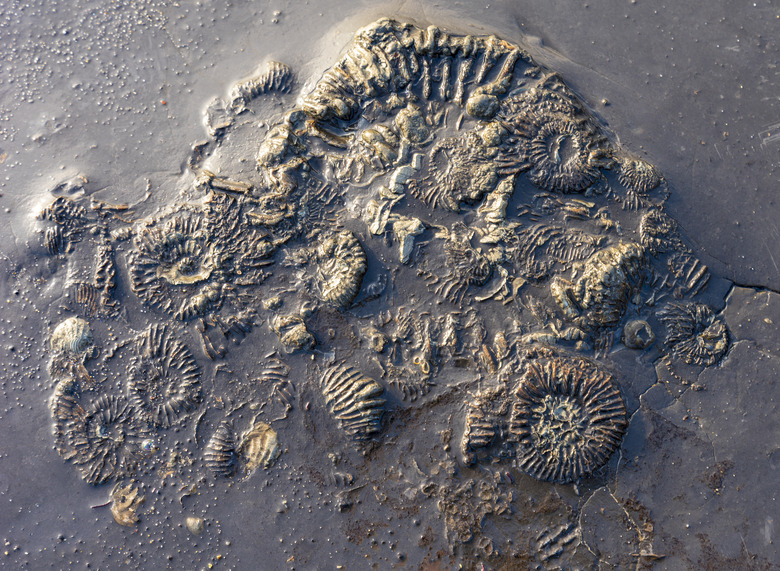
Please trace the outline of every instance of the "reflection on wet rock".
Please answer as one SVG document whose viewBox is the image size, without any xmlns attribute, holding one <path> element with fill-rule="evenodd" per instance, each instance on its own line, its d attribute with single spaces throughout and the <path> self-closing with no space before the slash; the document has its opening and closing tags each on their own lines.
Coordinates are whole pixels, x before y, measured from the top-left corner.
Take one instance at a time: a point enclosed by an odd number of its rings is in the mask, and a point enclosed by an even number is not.
<svg viewBox="0 0 780 571">
<path fill-rule="evenodd" d="M 711 308 L 703 304 L 692 302 L 671 302 L 658 314 L 666 329 L 666 336 L 665 341 L 673 356 L 682 360 L 689 364 L 708 366 L 718 363 L 729 348 L 729 337 L 727 328 L 721 319 L 715 316 Z"/>
</svg>

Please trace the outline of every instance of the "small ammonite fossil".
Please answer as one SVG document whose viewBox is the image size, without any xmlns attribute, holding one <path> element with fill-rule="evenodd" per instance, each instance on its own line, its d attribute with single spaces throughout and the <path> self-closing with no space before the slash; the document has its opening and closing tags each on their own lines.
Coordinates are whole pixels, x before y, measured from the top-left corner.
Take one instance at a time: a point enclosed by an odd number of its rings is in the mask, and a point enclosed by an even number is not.
<svg viewBox="0 0 780 571">
<path fill-rule="evenodd" d="M 317 257 L 318 283 L 321 297 L 324 301 L 342 309 L 348 307 L 358 294 L 367 268 L 367 260 L 365 252 L 360 243 L 352 232 L 345 230 L 327 238 L 318 246 Z"/>
<path fill-rule="evenodd" d="M 694 302 L 672 302 L 657 314 L 666 327 L 666 343 L 673 355 L 689 364 L 708 366 L 715 364 L 724 356 L 729 346 L 729 337 L 727 328 L 723 321 L 715 316 L 711 308 L 703 304 Z"/>
<path fill-rule="evenodd" d="M 327 406 L 330 412 L 339 422 L 344 431 L 358 441 L 366 440 L 381 431 L 381 421 L 384 410 L 385 400 L 382 396 L 385 388 L 374 380 L 366 377 L 354 368 L 344 364 L 340 364 L 329 368 L 322 377 L 321 388 Z"/>
<path fill-rule="evenodd" d="M 646 270 L 646 260 L 644 248 L 632 242 L 621 242 L 598 251 L 586 261 L 583 273 L 574 283 L 557 276 L 551 281 L 550 290 L 555 300 L 567 319 L 574 321 L 584 329 L 614 326 L 620 321 L 632 296 L 641 288 Z"/>
<path fill-rule="evenodd" d="M 77 393 L 62 392 L 55 406 L 55 432 L 58 436 L 58 451 L 65 458 L 80 466 L 84 478 L 88 483 L 96 485 L 118 476 L 126 474 L 135 469 L 141 448 L 141 442 L 149 437 L 149 430 L 145 421 L 132 404 L 125 399 L 114 395 L 102 395 L 85 407 L 81 407 Z"/>
<path fill-rule="evenodd" d="M 655 339 L 655 335 L 650 325 L 645 320 L 637 319 L 627 322 L 624 327 L 621 338 L 625 346 L 632 349 L 645 349 L 654 343 Z"/>
<path fill-rule="evenodd" d="M 616 159 L 619 181 L 626 189 L 639 195 L 644 196 L 659 186 L 662 182 L 662 178 L 655 166 L 640 158 L 628 155 L 622 155 Z"/>
<path fill-rule="evenodd" d="M 148 304 L 179 319 L 187 319 L 219 308 L 222 301 L 221 288 L 212 281 L 216 278 L 222 259 L 204 226 L 201 216 L 193 212 L 185 211 L 171 217 L 152 220 L 138 230 L 135 239 L 135 250 L 128 259 L 132 291 Z"/>
<path fill-rule="evenodd" d="M 148 414 L 150 420 L 155 426 L 169 427 L 200 404 L 201 398 L 200 371 L 197 364 L 187 347 L 172 336 L 170 330 L 164 326 L 153 325 L 136 340 L 136 352 L 130 372 L 128 385 L 130 398 L 139 410 Z"/>
<path fill-rule="evenodd" d="M 627 424 L 625 405 L 610 375 L 583 359 L 554 357 L 530 361 L 521 380 L 512 393 L 512 406 L 508 428 L 508 439 L 515 443 L 516 465 L 522 471 L 538 479 L 563 483 L 575 481 L 589 474 L 605 463 L 620 443 Z"/>
<path fill-rule="evenodd" d="M 82 353 L 94 343 L 94 337 L 89 324 L 86 320 L 76 317 L 70 317 L 59 324 L 54 330 L 50 340 L 51 351 L 56 354 L 66 354 L 70 356 L 76 356 Z"/>
</svg>

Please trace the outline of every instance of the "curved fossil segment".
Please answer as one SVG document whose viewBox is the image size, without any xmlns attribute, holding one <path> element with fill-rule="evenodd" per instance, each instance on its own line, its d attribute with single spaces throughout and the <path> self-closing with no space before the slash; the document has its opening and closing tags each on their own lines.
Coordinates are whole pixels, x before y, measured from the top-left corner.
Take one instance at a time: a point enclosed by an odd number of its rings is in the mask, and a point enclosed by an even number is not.
<svg viewBox="0 0 780 571">
<path fill-rule="evenodd" d="M 506 386 L 499 386 L 486 389 L 478 393 L 470 403 L 466 416 L 465 429 L 461 443 L 461 449 L 464 460 L 467 464 L 473 463 L 477 460 L 476 452 L 480 449 L 488 447 L 502 435 L 502 428 L 506 423 L 506 416 L 509 411 L 509 405 L 508 390 Z"/>
<path fill-rule="evenodd" d="M 135 251 L 130 255 L 129 270 L 132 291 L 149 305 L 183 320 L 219 309 L 223 301 L 223 285 L 214 281 L 221 277 L 222 256 L 204 226 L 202 216 L 193 212 L 185 211 L 174 215 L 153 220 L 140 227 L 135 237 Z"/>
<path fill-rule="evenodd" d="M 315 120 L 336 124 L 354 122 L 366 100 L 391 93 L 398 93 L 412 83 L 419 82 L 421 94 L 426 100 L 435 97 L 462 105 L 466 94 L 466 85 L 474 86 L 470 96 L 479 93 L 469 103 L 469 108 L 480 118 L 488 117 L 496 109 L 490 98 L 506 92 L 511 84 L 516 64 L 522 59 L 529 61 L 527 55 L 516 46 L 494 37 L 457 36 L 444 33 L 434 26 L 422 29 L 411 24 L 382 19 L 357 32 L 353 44 L 339 62 L 324 75 L 313 91 L 304 98 L 303 110 Z"/>
<path fill-rule="evenodd" d="M 583 274 L 573 283 L 559 277 L 552 278 L 550 290 L 555 300 L 568 319 L 575 321 L 585 328 L 608 327 L 615 325 L 620 321 L 632 296 L 642 287 L 647 261 L 643 246 L 630 242 L 621 242 L 599 251 L 587 260 Z"/>
<path fill-rule="evenodd" d="M 149 430 L 143 418 L 131 403 L 116 395 L 102 395 L 84 407 L 80 404 L 80 395 L 73 391 L 64 390 L 55 395 L 53 410 L 55 422 L 55 444 L 60 455 L 80 466 L 84 478 L 88 483 L 96 485 L 130 472 L 135 469 L 141 442 L 149 436 Z"/>
<path fill-rule="evenodd" d="M 674 356 L 683 360 L 687 363 L 708 366 L 715 364 L 724 356 L 729 346 L 729 339 L 728 330 L 723 321 L 716 317 L 711 308 L 703 304 L 692 302 L 671 302 L 658 315 L 666 329 L 666 344 Z"/>
<path fill-rule="evenodd" d="M 508 428 L 509 440 L 516 443 L 516 464 L 519 469 L 538 479 L 562 483 L 575 481 L 604 464 L 620 443 L 627 424 L 625 408 L 621 397 L 610 375 L 581 359 L 551 358 L 530 362 L 522 379 L 513 392 L 513 399 Z"/>
<path fill-rule="evenodd" d="M 365 252 L 360 243 L 352 232 L 345 230 L 326 238 L 320 245 L 317 251 L 318 261 L 318 281 L 321 299 L 341 309 L 348 307 L 359 293 L 367 267 L 367 260 Z"/>
<path fill-rule="evenodd" d="M 329 368 L 322 377 L 321 388 L 327 406 L 330 412 L 339 422 L 344 431 L 358 441 L 366 440 L 381 431 L 381 419 L 384 412 L 385 399 L 381 397 L 385 390 L 381 385 L 372 379 L 363 376 L 360 372 L 349 366 L 342 364 Z"/>
<path fill-rule="evenodd" d="M 70 317 L 59 324 L 54 330 L 51 335 L 50 344 L 52 352 L 56 354 L 61 353 L 73 356 L 79 355 L 94 343 L 94 337 L 88 322 L 83 319 L 76 317 Z"/>
<path fill-rule="evenodd" d="M 468 229 L 463 222 L 459 221 L 453 224 L 452 231 L 446 231 L 446 240 L 443 246 L 446 256 L 448 274 L 441 278 L 434 275 L 429 275 L 428 285 L 435 293 L 456 304 L 461 303 L 469 286 L 481 286 L 486 284 L 493 272 L 493 264 L 481 248 L 476 248 L 470 243 L 473 232 Z"/>
<path fill-rule="evenodd" d="M 227 420 L 223 420 L 217 428 L 207 444 L 204 454 L 204 460 L 206 467 L 210 469 L 216 476 L 223 477 L 232 477 L 237 472 L 238 466 L 238 462 L 237 443 L 232 423 Z"/>
<path fill-rule="evenodd" d="M 165 326 L 153 325 L 137 339 L 135 362 L 130 372 L 129 385 L 130 399 L 141 411 L 145 411 L 154 425 L 168 427 L 174 424 L 188 412 L 197 407 L 201 401 L 200 371 L 192 355 L 185 345 L 175 339 Z"/>
<path fill-rule="evenodd" d="M 261 95 L 274 91 L 286 94 L 291 88 L 293 81 L 292 70 L 285 64 L 275 61 L 271 61 L 260 66 L 253 75 L 242 80 L 231 87 L 228 97 L 228 106 L 232 113 L 237 114 L 244 110 L 251 100 Z"/>
</svg>

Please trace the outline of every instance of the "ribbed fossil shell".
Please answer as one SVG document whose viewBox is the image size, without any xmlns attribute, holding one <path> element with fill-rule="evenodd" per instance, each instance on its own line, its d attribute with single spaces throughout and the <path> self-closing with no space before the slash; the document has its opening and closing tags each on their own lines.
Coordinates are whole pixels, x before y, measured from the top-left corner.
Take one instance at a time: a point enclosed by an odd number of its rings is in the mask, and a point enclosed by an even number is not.
<svg viewBox="0 0 780 571">
<path fill-rule="evenodd" d="M 84 407 L 80 404 L 78 395 L 67 391 L 55 396 L 54 410 L 57 450 L 65 459 L 69 459 L 81 467 L 83 478 L 89 483 L 95 485 L 100 484 L 110 479 L 132 472 L 136 466 L 140 443 L 149 436 L 149 431 L 143 418 L 128 400 L 114 395 L 103 395 Z"/>
<path fill-rule="evenodd" d="M 232 113 L 238 113 L 244 109 L 247 103 L 260 95 L 274 91 L 282 93 L 288 92 L 293 82 L 292 70 L 285 64 L 275 61 L 271 61 L 259 68 L 255 74 L 235 84 L 230 90 L 228 98 L 228 105 Z"/>
<path fill-rule="evenodd" d="M 343 430 L 356 440 L 365 440 L 370 438 L 381 431 L 381 419 L 384 412 L 385 400 L 382 396 L 384 389 L 381 385 L 372 379 L 363 376 L 360 372 L 349 366 L 342 364 L 329 368 L 322 377 L 321 388 L 327 406 L 330 412 L 339 422 Z"/>
<path fill-rule="evenodd" d="M 585 327 L 609 327 L 617 324 L 623 315 L 630 299 L 642 286 L 647 261 L 643 247 L 632 242 L 621 242 L 602 249 L 587 260 L 583 274 L 573 283 L 557 277 L 552 280 L 550 287 L 553 297 L 569 319 L 581 321 Z"/>
<path fill-rule="evenodd" d="M 136 353 L 129 380 L 129 397 L 138 409 L 147 413 L 152 423 L 158 426 L 169 427 L 199 405 L 201 400 L 201 389 L 199 368 L 188 348 L 173 337 L 169 329 L 164 326 L 153 325 L 136 340 Z"/>
<path fill-rule="evenodd" d="M 617 159 L 619 183 L 625 187 L 641 195 L 645 195 L 660 185 L 661 181 L 661 176 L 656 167 L 641 158 L 630 156 L 624 156 Z"/>
<path fill-rule="evenodd" d="M 238 466 L 237 444 L 232 423 L 224 419 L 217 428 L 208 443 L 204 453 L 204 460 L 205 464 L 216 476 L 223 477 L 231 477 L 236 473 Z"/>
<path fill-rule="evenodd" d="M 621 397 L 610 376 L 584 360 L 555 358 L 530 362 L 523 378 L 514 390 L 508 430 L 510 440 L 516 443 L 516 466 L 524 472 L 538 479 L 562 483 L 575 481 L 603 465 L 620 443 L 627 424 L 625 408 Z"/>
<path fill-rule="evenodd" d="M 219 262 L 216 248 L 204 227 L 201 217 L 191 212 L 185 211 L 171 217 L 152 220 L 138 230 L 135 239 L 135 250 L 129 258 L 129 270 L 132 291 L 148 304 L 180 319 L 186 319 L 218 309 L 222 302 L 221 287 L 209 281 L 217 270 Z"/>
<path fill-rule="evenodd" d="M 716 317 L 711 308 L 703 304 L 692 302 L 671 302 L 658 315 L 666 329 L 666 344 L 674 356 L 683 360 L 687 363 L 708 366 L 716 364 L 724 356 L 729 346 L 729 339 L 728 330 L 722 320 Z"/>
<path fill-rule="evenodd" d="M 51 337 L 50 342 L 51 349 L 53 353 L 64 353 L 72 355 L 76 355 L 81 353 L 94 343 L 94 339 L 93 334 L 88 322 L 83 319 L 76 317 L 70 317 L 59 324 L 54 330 Z"/>
<path fill-rule="evenodd" d="M 320 295 L 323 301 L 330 303 L 339 308 L 345 308 L 350 305 L 359 292 L 367 267 L 366 255 L 360 243 L 352 232 L 346 230 L 327 238 L 320 245 L 318 249 L 318 271 Z"/>
</svg>

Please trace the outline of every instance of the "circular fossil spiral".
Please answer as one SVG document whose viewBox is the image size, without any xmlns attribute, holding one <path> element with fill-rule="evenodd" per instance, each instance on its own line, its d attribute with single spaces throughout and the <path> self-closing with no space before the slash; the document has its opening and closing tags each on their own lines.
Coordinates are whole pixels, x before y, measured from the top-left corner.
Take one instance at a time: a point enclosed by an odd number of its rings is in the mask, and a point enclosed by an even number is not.
<svg viewBox="0 0 780 571">
<path fill-rule="evenodd" d="M 138 409 L 147 413 L 151 422 L 157 426 L 168 427 L 174 424 L 187 413 L 199 405 L 201 398 L 201 389 L 198 366 L 188 348 L 173 337 L 165 326 L 153 325 L 137 339 L 135 363 L 130 372 L 129 385 L 130 399 Z"/>
<path fill-rule="evenodd" d="M 367 260 L 365 252 L 360 243 L 352 232 L 345 230 L 329 237 L 318 247 L 318 268 L 320 293 L 323 300 L 339 308 L 345 308 L 350 305 L 359 292 L 367 267 Z"/>
<path fill-rule="evenodd" d="M 201 217 L 193 212 L 185 211 L 175 215 L 152 220 L 140 228 L 135 238 L 135 250 L 130 256 L 129 269 L 132 291 L 149 305 L 183 320 L 218 309 L 222 301 L 221 290 L 213 281 L 220 264 L 220 256 L 207 231 Z"/>
<path fill-rule="evenodd" d="M 687 363 L 708 366 L 715 364 L 721 359 L 728 349 L 729 345 L 728 329 L 721 319 L 716 318 L 711 308 L 703 304 L 694 302 L 672 302 L 658 314 L 666 329 L 666 343 L 674 356 L 683 360 Z"/>
<path fill-rule="evenodd" d="M 562 483 L 575 481 L 603 465 L 620 443 L 627 424 L 625 407 L 618 390 L 609 375 L 584 360 L 574 358 L 568 359 L 557 357 L 530 362 L 521 381 L 515 389 L 508 429 L 510 440 L 516 443 L 516 465 L 522 471 L 538 479 Z"/>
</svg>

